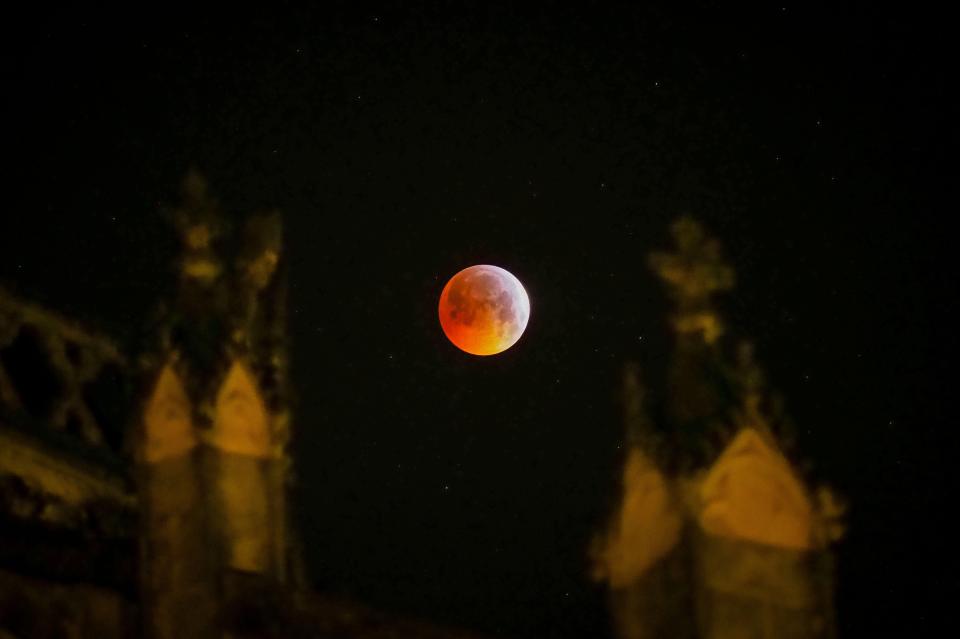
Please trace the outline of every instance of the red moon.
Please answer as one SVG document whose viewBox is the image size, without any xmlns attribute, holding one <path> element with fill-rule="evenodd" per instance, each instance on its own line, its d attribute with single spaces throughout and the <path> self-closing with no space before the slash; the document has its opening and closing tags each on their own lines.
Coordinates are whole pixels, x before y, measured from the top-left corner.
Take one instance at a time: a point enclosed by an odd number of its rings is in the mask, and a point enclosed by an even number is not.
<svg viewBox="0 0 960 639">
<path fill-rule="evenodd" d="M 505 351 L 518 341 L 527 326 L 530 314 L 530 303 L 526 292 L 519 280 L 509 272 L 499 267 L 490 265 L 475 265 L 462 270 L 452 277 L 442 291 L 439 303 L 439 319 L 444 332 L 449 340 L 461 350 L 474 355 L 492 355 Z"/>
</svg>

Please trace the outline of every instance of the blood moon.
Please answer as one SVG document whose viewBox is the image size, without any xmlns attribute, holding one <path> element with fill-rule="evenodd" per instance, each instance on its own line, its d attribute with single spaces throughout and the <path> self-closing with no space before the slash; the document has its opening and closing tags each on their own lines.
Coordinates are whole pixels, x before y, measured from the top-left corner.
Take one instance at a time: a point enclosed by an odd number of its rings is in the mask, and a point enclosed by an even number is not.
<svg viewBox="0 0 960 639">
<path fill-rule="evenodd" d="M 439 319 L 444 332 L 451 342 L 465 352 L 476 355 L 492 355 L 505 351 L 518 341 L 527 326 L 530 314 L 530 304 L 528 296 L 520 281 L 507 270 L 491 265 L 474 265 L 459 272 L 451 278 L 442 291 L 439 303 Z"/>
</svg>

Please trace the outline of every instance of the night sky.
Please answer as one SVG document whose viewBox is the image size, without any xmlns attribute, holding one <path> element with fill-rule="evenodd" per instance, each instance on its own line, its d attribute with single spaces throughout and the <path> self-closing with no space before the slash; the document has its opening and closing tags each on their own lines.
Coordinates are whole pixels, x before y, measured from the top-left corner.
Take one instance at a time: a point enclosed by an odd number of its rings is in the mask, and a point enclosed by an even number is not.
<svg viewBox="0 0 960 639">
<path fill-rule="evenodd" d="M 622 9 L 545 2 L 531 11 L 480 4 L 469 10 L 437 2 L 404 9 L 345 5 L 203 15 L 167 7 L 153 15 L 46 10 L 6 21 L 3 48 L 4 211 L 0 216 L 0 285 L 76 317 L 134 347 L 145 340 L 149 318 L 170 281 L 178 241 L 159 209 L 178 202 L 178 185 L 190 166 L 202 171 L 230 214 L 277 207 L 285 214 L 296 402 L 297 513 L 312 584 L 380 607 L 512 638 L 607 637 L 603 592 L 589 581 L 586 547 L 614 505 L 622 451 L 616 386 L 623 361 L 638 358 L 656 391 L 670 356 L 669 303 L 645 264 L 646 253 L 669 245 L 668 223 L 682 213 L 698 217 L 721 239 L 738 275 L 738 288 L 721 301 L 733 337 L 748 337 L 797 426 L 795 454 L 812 480 L 830 483 L 850 504 L 848 536 L 839 547 L 837 606 L 842 636 L 929 636 L 958 586 L 956 552 L 946 553 L 957 440 L 952 388 L 956 281 L 946 259 L 956 241 L 943 229 L 957 206 L 945 196 L 955 116 L 947 113 L 947 36 L 945 16 L 861 5 L 843 10 L 780 3 L 733 13 L 719 3 Z M 449 345 L 436 318 L 436 303 L 447 277 L 476 262 L 502 265 L 522 280 L 533 303 L 530 324 L 520 343 L 498 357 L 472 358 Z"/>
</svg>

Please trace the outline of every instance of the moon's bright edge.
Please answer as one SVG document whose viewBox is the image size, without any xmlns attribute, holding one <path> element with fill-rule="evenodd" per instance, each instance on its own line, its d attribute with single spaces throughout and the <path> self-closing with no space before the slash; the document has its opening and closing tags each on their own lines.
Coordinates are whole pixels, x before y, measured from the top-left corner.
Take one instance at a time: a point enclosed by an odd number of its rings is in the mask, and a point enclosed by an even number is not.
<svg viewBox="0 0 960 639">
<path fill-rule="evenodd" d="M 505 351 L 516 343 L 524 332 L 530 317 L 530 302 L 526 291 L 519 280 L 509 271 L 493 265 L 475 265 L 462 270 L 452 277 L 442 291 L 439 303 L 439 318 L 445 334 L 452 343 L 465 352 L 476 355 L 492 355 Z"/>
</svg>

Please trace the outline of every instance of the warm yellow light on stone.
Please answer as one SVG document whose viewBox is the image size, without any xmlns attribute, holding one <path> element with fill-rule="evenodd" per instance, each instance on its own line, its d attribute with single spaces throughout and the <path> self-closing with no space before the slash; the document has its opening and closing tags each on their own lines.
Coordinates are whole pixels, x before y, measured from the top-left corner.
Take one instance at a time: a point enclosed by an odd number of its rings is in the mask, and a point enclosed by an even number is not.
<svg viewBox="0 0 960 639">
<path fill-rule="evenodd" d="M 258 258 L 254 260 L 247 265 L 247 275 L 257 289 L 261 289 L 267 285 L 271 279 L 276 269 L 279 259 L 279 255 L 277 251 L 271 250 L 265 250 Z"/>
<path fill-rule="evenodd" d="M 185 238 L 188 246 L 193 249 L 205 249 L 209 247 L 211 242 L 212 236 L 211 230 L 208 226 L 201 224 L 191 225 L 186 231 Z"/>
<path fill-rule="evenodd" d="M 270 508 L 267 492 L 267 479 L 265 461 L 270 455 L 269 415 L 250 371 L 241 361 L 235 361 L 227 375 L 217 396 L 213 427 L 209 442 L 218 453 L 215 458 L 215 484 L 228 563 L 233 569 L 263 574 L 268 572 L 272 558 Z"/>
<path fill-rule="evenodd" d="M 225 379 L 217 396 L 213 428 L 209 438 L 212 445 L 225 452 L 257 457 L 268 457 L 270 453 L 269 417 L 264 403 L 248 368 L 241 361 L 235 361 Z"/>
<path fill-rule="evenodd" d="M 206 282 L 210 282 L 218 277 L 220 273 L 220 266 L 215 261 L 203 258 L 194 258 L 183 261 L 183 273 L 188 277 Z"/>
<path fill-rule="evenodd" d="M 713 466 L 699 487 L 700 508 L 699 523 L 707 533 L 729 538 L 745 540 L 772 546 L 802 550 L 812 547 L 812 506 L 806 491 L 794 474 L 787 460 L 753 428 L 744 428 L 737 435 Z"/>
<path fill-rule="evenodd" d="M 638 449 L 632 449 L 629 454 L 624 471 L 624 496 L 622 508 L 617 514 L 597 556 L 597 577 L 605 580 L 614 588 L 625 586 L 633 582 L 676 545 L 681 527 L 681 517 L 671 497 L 664 477 L 645 454 Z"/>
<path fill-rule="evenodd" d="M 234 569 L 262 574 L 268 571 L 272 557 L 270 545 L 272 527 L 270 522 L 266 480 L 262 460 L 244 455 L 222 454 L 217 458 L 216 491 L 223 517 L 221 523 L 227 554 L 227 563 Z"/>
<path fill-rule="evenodd" d="M 178 376 L 169 363 L 161 371 L 147 405 L 144 415 L 144 444 L 143 449 L 144 459 L 149 463 L 155 463 L 163 460 L 182 456 L 194 448 L 198 443 L 192 419 L 189 399 Z"/>
</svg>

